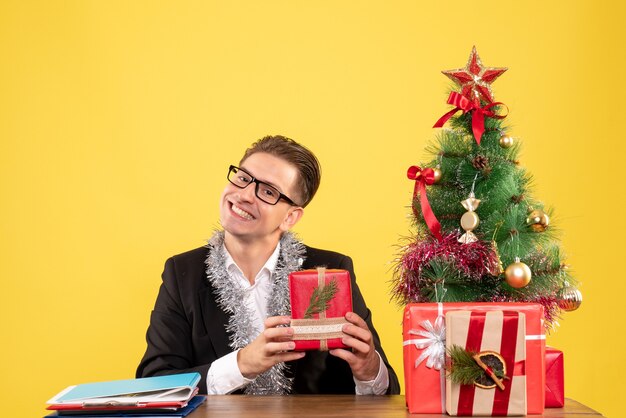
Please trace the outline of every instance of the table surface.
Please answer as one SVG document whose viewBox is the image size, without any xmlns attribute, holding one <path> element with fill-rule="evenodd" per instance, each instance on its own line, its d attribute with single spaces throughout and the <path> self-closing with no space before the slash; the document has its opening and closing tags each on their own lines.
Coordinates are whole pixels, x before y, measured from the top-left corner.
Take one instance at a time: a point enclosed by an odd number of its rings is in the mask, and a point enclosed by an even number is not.
<svg viewBox="0 0 626 418">
<path fill-rule="evenodd" d="M 323 395 L 256 396 L 244 395 L 217 395 L 207 397 L 206 401 L 198 409 L 188 416 L 188 418 L 213 418 L 220 417 L 237 418 L 266 417 L 338 417 L 380 418 L 413 417 L 441 417 L 441 414 L 413 415 L 409 414 L 405 404 L 405 397 L 400 395 L 386 396 Z M 601 414 L 574 400 L 566 399 L 565 408 L 552 408 L 546 409 L 543 415 L 532 415 L 531 417 L 573 418 L 596 417 L 601 417 Z"/>
</svg>

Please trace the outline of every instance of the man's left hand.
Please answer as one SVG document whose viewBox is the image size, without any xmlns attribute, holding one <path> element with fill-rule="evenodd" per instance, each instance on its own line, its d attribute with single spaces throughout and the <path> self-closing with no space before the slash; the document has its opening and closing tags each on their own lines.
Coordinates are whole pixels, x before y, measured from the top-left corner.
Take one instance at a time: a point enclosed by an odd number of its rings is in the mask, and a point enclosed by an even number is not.
<svg viewBox="0 0 626 418">
<path fill-rule="evenodd" d="M 366 323 L 360 316 L 353 312 L 348 312 L 345 317 L 349 324 L 344 325 L 342 330 L 346 336 L 341 340 L 344 344 L 352 349 L 352 351 L 345 349 L 335 349 L 328 351 L 332 355 L 338 357 L 346 361 L 349 365 L 355 378 L 361 381 L 370 381 L 375 379 L 378 374 L 380 363 L 380 358 L 375 349 L 372 335 Z"/>
</svg>

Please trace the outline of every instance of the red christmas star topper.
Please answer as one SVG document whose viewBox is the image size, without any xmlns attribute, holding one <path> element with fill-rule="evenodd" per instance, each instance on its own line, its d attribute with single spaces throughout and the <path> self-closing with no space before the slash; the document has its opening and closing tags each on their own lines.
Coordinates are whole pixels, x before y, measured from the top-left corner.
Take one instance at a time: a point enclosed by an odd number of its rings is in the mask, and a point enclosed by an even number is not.
<svg viewBox="0 0 626 418">
<path fill-rule="evenodd" d="M 489 67 L 484 67 L 474 45 L 466 67 L 461 69 L 442 71 L 443 73 L 459 85 L 462 89 L 461 94 L 473 101 L 479 101 L 481 97 L 489 103 L 493 103 L 493 98 L 491 88 L 491 83 L 507 70 L 506 66 L 501 68 Z"/>
</svg>

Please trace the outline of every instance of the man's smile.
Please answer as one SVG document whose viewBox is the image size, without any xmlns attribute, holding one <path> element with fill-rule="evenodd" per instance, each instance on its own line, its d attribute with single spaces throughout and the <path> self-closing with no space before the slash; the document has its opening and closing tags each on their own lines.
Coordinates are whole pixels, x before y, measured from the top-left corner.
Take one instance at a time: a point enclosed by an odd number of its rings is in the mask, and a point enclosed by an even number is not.
<svg viewBox="0 0 626 418">
<path fill-rule="evenodd" d="M 233 203 L 231 203 L 231 208 L 234 213 L 239 216 L 245 219 L 250 220 L 254 220 L 255 218 L 253 215 L 239 207 Z"/>
</svg>

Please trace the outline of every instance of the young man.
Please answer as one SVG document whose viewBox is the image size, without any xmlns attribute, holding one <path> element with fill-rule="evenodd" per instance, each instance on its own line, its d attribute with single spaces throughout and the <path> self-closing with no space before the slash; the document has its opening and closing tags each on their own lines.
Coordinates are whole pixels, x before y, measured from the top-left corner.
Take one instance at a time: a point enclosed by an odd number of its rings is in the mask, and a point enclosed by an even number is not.
<svg viewBox="0 0 626 418">
<path fill-rule="evenodd" d="M 137 377 L 198 371 L 201 375 L 200 391 L 212 394 L 240 392 L 252 394 L 318 393 L 397 394 L 400 390 L 397 376 L 387 361 L 371 319 L 371 315 L 356 284 L 351 258 L 338 253 L 306 247 L 288 231 L 299 221 L 318 188 L 321 174 L 318 161 L 310 151 L 292 140 L 281 136 L 268 136 L 256 142 L 246 151 L 238 167 L 230 166 L 227 184 L 219 202 L 222 231 L 216 232 L 207 246 L 172 257 L 166 263 L 160 289 L 147 333 L 147 350 L 137 370 Z M 319 266 L 349 270 L 352 278 L 353 312 L 347 313 L 344 343 L 352 350 L 336 349 L 327 352 L 294 352 L 293 331 L 289 326 L 290 314 L 288 274 L 293 271 Z"/>
</svg>

